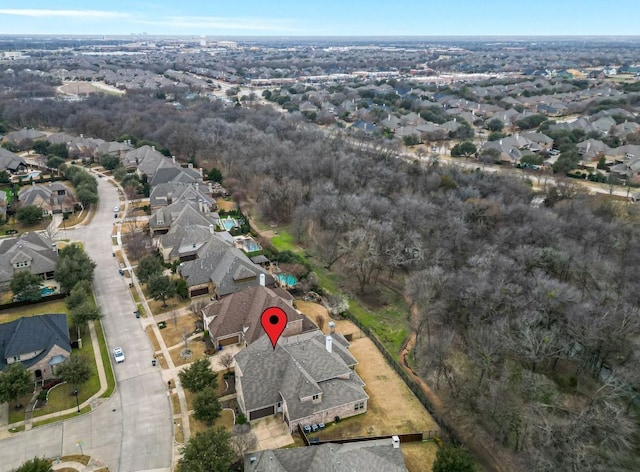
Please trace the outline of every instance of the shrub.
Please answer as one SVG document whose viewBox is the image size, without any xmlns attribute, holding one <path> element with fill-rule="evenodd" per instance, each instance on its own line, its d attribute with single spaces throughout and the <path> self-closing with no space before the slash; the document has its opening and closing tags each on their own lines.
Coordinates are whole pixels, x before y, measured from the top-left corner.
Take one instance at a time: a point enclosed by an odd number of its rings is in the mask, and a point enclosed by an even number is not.
<svg viewBox="0 0 640 472">
<path fill-rule="evenodd" d="M 241 413 L 237 415 L 236 414 L 235 423 L 239 425 L 246 424 L 247 422 L 246 416 L 242 413 Z"/>
</svg>

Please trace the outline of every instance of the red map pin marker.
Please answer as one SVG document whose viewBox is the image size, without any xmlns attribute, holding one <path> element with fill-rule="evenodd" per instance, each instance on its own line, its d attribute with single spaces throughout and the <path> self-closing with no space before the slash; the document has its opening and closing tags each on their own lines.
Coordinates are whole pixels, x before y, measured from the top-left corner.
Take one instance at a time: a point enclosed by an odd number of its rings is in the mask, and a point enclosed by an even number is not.
<svg viewBox="0 0 640 472">
<path fill-rule="evenodd" d="M 262 313 L 261 320 L 261 325 L 271 341 L 274 351 L 278 340 L 286 327 L 287 323 L 287 315 L 280 307 L 269 307 Z"/>
</svg>

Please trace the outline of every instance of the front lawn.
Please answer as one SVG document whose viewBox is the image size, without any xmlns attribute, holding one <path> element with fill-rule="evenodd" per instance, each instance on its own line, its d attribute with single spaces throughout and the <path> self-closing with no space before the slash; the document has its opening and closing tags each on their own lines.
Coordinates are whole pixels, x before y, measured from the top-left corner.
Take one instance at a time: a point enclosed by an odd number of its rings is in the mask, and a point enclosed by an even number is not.
<svg viewBox="0 0 640 472">
<path fill-rule="evenodd" d="M 90 360 L 92 372 L 90 379 L 84 384 L 78 386 L 78 403 L 82 403 L 98 392 L 100 388 L 100 383 L 95 360 L 93 353 L 93 348 L 89 328 L 87 327 L 81 332 L 82 344 L 82 348 L 74 350 L 73 355 L 83 355 Z M 46 406 L 38 409 L 33 412 L 33 416 L 36 417 L 72 408 L 76 406 L 76 398 L 73 394 L 74 386 L 66 383 L 55 386 L 50 390 Z"/>
</svg>

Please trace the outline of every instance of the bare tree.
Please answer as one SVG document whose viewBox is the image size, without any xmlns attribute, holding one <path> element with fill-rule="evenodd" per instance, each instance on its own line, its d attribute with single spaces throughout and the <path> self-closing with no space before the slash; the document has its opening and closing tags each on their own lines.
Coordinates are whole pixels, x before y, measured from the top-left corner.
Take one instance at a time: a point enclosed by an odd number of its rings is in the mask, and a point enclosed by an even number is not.
<svg viewBox="0 0 640 472">
<path fill-rule="evenodd" d="M 245 454 L 256 450 L 257 446 L 257 439 L 254 433 L 250 429 L 250 425 L 249 423 L 241 425 L 234 425 L 231 440 L 232 446 L 239 458 L 242 458 Z"/>
<path fill-rule="evenodd" d="M 222 367 L 223 366 L 227 371 L 233 366 L 234 362 L 234 358 L 232 354 L 227 352 L 223 354 L 219 357 L 218 361 Z"/>
<path fill-rule="evenodd" d="M 349 309 L 349 302 L 347 298 L 342 294 L 338 293 L 333 293 L 326 296 L 324 300 L 324 304 L 328 311 L 330 315 L 335 316 L 340 315 Z"/>
</svg>

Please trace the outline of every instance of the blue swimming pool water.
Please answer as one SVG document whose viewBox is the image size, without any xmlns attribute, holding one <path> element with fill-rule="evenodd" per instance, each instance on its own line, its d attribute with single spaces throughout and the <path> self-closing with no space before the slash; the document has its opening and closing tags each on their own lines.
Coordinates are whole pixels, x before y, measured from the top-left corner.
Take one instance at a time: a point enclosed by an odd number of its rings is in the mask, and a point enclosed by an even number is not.
<svg viewBox="0 0 640 472">
<path fill-rule="evenodd" d="M 281 273 L 277 274 L 275 274 L 276 276 L 280 281 L 282 283 L 287 286 L 294 286 L 297 284 L 297 280 L 295 276 L 291 274 Z"/>
<path fill-rule="evenodd" d="M 55 293 L 55 290 L 47 287 L 43 287 L 42 289 L 41 287 L 41 296 L 47 296 L 52 294 Z"/>
<path fill-rule="evenodd" d="M 235 219 L 231 218 L 227 218 L 227 219 L 222 220 L 222 222 L 226 230 L 230 230 L 234 228 L 236 226 L 236 222 Z"/>
</svg>

